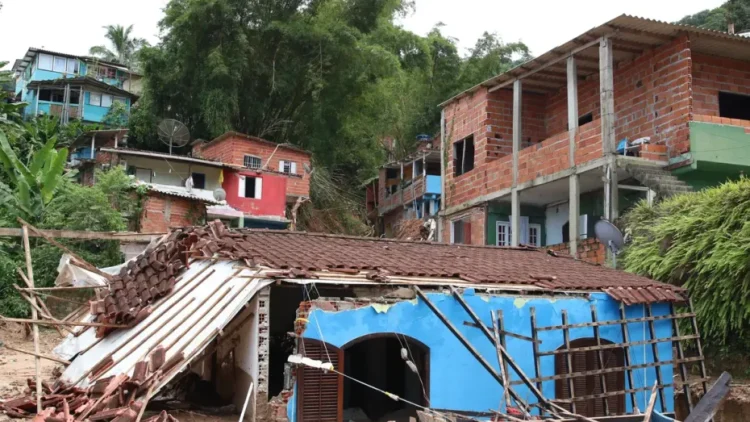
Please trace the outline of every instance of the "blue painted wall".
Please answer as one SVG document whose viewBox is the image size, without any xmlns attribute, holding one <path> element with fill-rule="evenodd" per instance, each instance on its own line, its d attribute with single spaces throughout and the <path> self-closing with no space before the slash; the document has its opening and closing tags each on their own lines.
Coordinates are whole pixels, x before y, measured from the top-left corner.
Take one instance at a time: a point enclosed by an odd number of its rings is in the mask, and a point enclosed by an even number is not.
<svg viewBox="0 0 750 422">
<path fill-rule="evenodd" d="M 430 350 L 430 404 L 436 408 L 484 412 L 498 407 L 502 397 L 502 390 L 494 379 L 460 343 L 421 300 L 399 302 L 384 312 L 378 312 L 372 307 L 336 312 L 313 310 L 303 337 L 325 341 L 333 346 L 340 347 L 362 336 L 377 333 L 397 333 L 412 337 L 424 343 Z M 619 303 L 603 293 L 595 293 L 587 297 L 475 296 L 472 291 L 466 291 L 464 298 L 487 325 L 491 325 L 490 310 L 503 310 L 506 330 L 530 337 L 530 308 L 535 307 L 538 327 L 561 325 L 561 310 L 567 310 L 570 324 L 591 322 L 590 304 L 596 305 L 599 320 L 619 320 Z M 447 294 L 432 293 L 427 295 L 483 356 L 497 368 L 496 350 L 478 329 L 462 325 L 470 318 L 456 300 Z M 507 349 L 528 377 L 535 377 L 532 345 L 528 341 L 507 337 Z M 563 346 L 562 330 L 539 332 L 540 351 L 551 351 Z M 654 361 L 651 345 L 630 347 L 631 365 Z M 633 379 L 635 388 L 654 385 L 656 368 L 634 370 Z M 601 337 L 614 343 L 623 343 L 620 324 L 600 327 Z M 647 323 L 629 324 L 630 342 L 650 339 Z M 670 320 L 654 322 L 658 338 L 668 338 L 672 336 Z M 542 376 L 555 375 L 554 356 L 541 357 Z M 672 358 L 671 342 L 658 343 L 659 360 L 668 361 Z M 593 328 L 570 329 L 570 340 L 593 337 Z M 625 308 L 628 319 L 645 316 L 643 306 L 638 305 Z M 513 387 L 521 397 L 530 402 L 536 401 L 531 392 L 522 384 Z M 542 393 L 549 398 L 555 398 L 555 381 L 543 382 Z M 660 366 L 663 383 L 672 381 L 672 365 Z M 296 422 L 296 397 L 292 396 L 288 405 L 289 421 Z M 651 391 L 637 392 L 638 407 L 644 410 Z M 669 314 L 668 304 L 654 304 L 653 309 L 654 315 Z M 673 389 L 669 388 L 665 390 L 667 411 L 673 411 Z M 627 412 L 633 412 L 629 395 L 626 399 Z M 511 380 L 519 379 L 511 369 Z M 657 399 L 657 410 L 661 410 L 661 404 Z"/>
<path fill-rule="evenodd" d="M 441 176 L 433 175 L 426 175 L 426 188 L 425 192 L 435 194 L 441 194 L 442 188 L 441 180 Z"/>
</svg>

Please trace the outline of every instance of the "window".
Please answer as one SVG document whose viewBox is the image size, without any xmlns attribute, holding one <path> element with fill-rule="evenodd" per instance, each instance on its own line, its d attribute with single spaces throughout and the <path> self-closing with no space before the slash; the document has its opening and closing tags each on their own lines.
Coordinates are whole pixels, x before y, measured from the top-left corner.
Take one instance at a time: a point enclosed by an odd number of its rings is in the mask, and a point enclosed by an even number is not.
<svg viewBox="0 0 750 422">
<path fill-rule="evenodd" d="M 541 245 L 541 225 L 537 224 L 529 224 L 528 236 L 528 240 L 527 244 L 538 247 L 542 246 Z"/>
<path fill-rule="evenodd" d="M 528 216 L 520 216 L 520 231 L 521 235 L 519 240 L 519 244 L 529 245 L 539 247 L 541 246 L 541 224 L 530 224 Z M 496 246 L 512 246 L 512 226 L 510 221 L 498 221 L 496 224 Z M 512 220 L 511 216 L 508 220 Z"/>
<path fill-rule="evenodd" d="M 62 57 L 54 57 L 53 66 L 53 71 L 62 73 L 66 72 L 67 60 L 66 58 Z"/>
<path fill-rule="evenodd" d="M 257 169 L 261 167 L 261 159 L 258 157 L 253 156 L 249 155 L 245 155 L 244 158 L 244 167 L 252 169 Z"/>
<path fill-rule="evenodd" d="M 590 417 L 605 416 L 604 409 L 604 401 L 606 400 L 610 414 L 625 414 L 625 394 L 610 396 L 605 399 L 578 399 L 578 397 L 593 396 L 604 392 L 601 375 L 591 375 L 589 376 L 572 378 L 573 382 L 573 394 L 575 398 L 576 413 Z M 624 354 L 623 349 L 618 347 L 601 350 L 573 351 L 570 356 L 573 368 L 568 369 L 566 353 L 555 354 L 555 375 L 599 370 L 599 358 L 598 353 L 602 353 L 603 368 L 616 368 L 624 366 Z M 624 373 L 621 371 L 604 374 L 604 380 L 607 392 L 625 391 Z M 557 379 L 555 383 L 555 395 L 558 400 L 571 399 L 570 387 L 567 379 Z M 570 349 L 586 348 L 597 345 L 596 339 L 591 338 L 575 339 L 570 342 Z M 610 342 L 602 339 L 601 344 L 613 344 Z M 570 404 L 561 404 L 570 410 Z M 564 344 L 560 349 L 565 349 Z"/>
<path fill-rule="evenodd" d="M 100 93 L 90 92 L 89 104 L 91 105 L 100 106 L 101 104 L 102 95 Z"/>
<path fill-rule="evenodd" d="M 497 222 L 497 233 L 496 246 L 511 246 L 512 241 L 511 236 L 511 226 L 510 222 Z"/>
<path fill-rule="evenodd" d="M 151 169 L 141 168 L 136 168 L 135 171 L 135 177 L 136 179 L 144 182 L 151 183 L 152 179 L 152 171 Z"/>
<path fill-rule="evenodd" d="M 78 67 L 78 60 L 70 58 L 68 58 L 67 61 L 67 73 L 78 73 L 79 68 Z"/>
<path fill-rule="evenodd" d="M 48 89 L 43 89 L 39 91 L 39 101 L 51 101 L 52 91 Z"/>
<path fill-rule="evenodd" d="M 451 244 L 471 244 L 471 225 L 470 221 L 466 220 L 456 220 L 451 222 Z"/>
<path fill-rule="evenodd" d="M 745 120 L 750 120 L 750 96 L 725 92 L 719 92 L 719 117 L 733 118 Z"/>
<path fill-rule="evenodd" d="M 123 97 L 113 97 L 113 103 L 120 103 L 126 105 L 127 103 L 125 98 Z"/>
<path fill-rule="evenodd" d="M 414 167 L 413 165 L 414 171 L 413 178 L 421 177 L 424 171 L 424 162 L 421 160 L 415 160 L 414 163 Z"/>
<path fill-rule="evenodd" d="M 64 100 L 64 92 L 60 90 L 50 90 L 50 101 L 62 103 Z"/>
<path fill-rule="evenodd" d="M 296 162 L 290 161 L 280 160 L 279 163 L 279 171 L 284 173 L 291 174 L 297 174 L 296 169 Z"/>
<path fill-rule="evenodd" d="M 454 175 L 459 176 L 468 172 L 474 168 L 474 148 L 473 135 L 460 141 L 455 142 L 453 146 L 453 157 Z"/>
<path fill-rule="evenodd" d="M 106 94 L 102 94 L 101 99 L 101 106 L 104 107 L 111 107 L 112 105 L 113 98 L 112 95 Z"/>
<path fill-rule="evenodd" d="M 206 179 L 205 175 L 206 174 L 193 172 L 191 176 L 193 180 L 193 187 L 197 189 L 205 189 L 205 183 Z"/>
<path fill-rule="evenodd" d="M 53 68 L 53 56 L 45 54 L 40 54 L 38 60 L 38 68 L 44 70 L 52 70 Z"/>
<path fill-rule="evenodd" d="M 262 178 L 245 176 L 240 176 L 239 191 L 238 193 L 239 197 L 258 199 L 261 199 L 262 195 Z"/>
<path fill-rule="evenodd" d="M 594 113 L 590 112 L 579 117 L 578 121 L 578 125 L 579 127 L 584 125 L 593 121 L 593 114 Z"/>
</svg>

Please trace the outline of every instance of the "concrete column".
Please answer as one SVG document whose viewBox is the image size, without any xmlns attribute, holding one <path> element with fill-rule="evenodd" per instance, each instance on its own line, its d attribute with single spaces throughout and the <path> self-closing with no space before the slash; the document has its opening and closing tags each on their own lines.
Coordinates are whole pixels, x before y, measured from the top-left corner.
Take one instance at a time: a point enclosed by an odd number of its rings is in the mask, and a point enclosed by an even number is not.
<svg viewBox="0 0 750 422">
<path fill-rule="evenodd" d="M 570 56 L 567 60 L 567 90 L 568 112 L 569 144 L 569 164 L 571 168 L 575 168 L 576 139 L 578 132 L 578 101 L 576 61 L 574 56 Z M 579 232 L 580 198 L 579 191 L 579 175 L 574 171 L 569 177 L 569 248 L 572 256 L 577 256 L 577 251 Z"/>
<path fill-rule="evenodd" d="M 612 40 L 607 37 L 603 37 L 600 41 L 599 55 L 600 87 L 601 127 L 602 147 L 607 162 L 605 170 L 605 205 L 604 216 L 610 221 L 616 220 L 618 212 L 618 199 L 616 153 L 616 143 L 614 123 L 615 116 L 614 109 L 613 63 Z"/>
<path fill-rule="evenodd" d="M 446 167 L 445 144 L 449 141 L 446 139 L 445 116 L 445 112 L 443 108 L 441 111 L 440 124 L 440 168 L 441 176 L 440 209 L 437 220 L 437 232 L 434 236 L 438 242 L 442 242 L 442 235 L 444 219 L 441 215 L 445 209 L 445 191 Z"/>
<path fill-rule="evenodd" d="M 512 164 L 511 223 L 511 245 L 515 247 L 519 245 L 520 233 L 520 204 L 519 193 L 517 189 L 519 168 L 519 155 L 522 136 L 522 84 L 521 80 L 516 80 L 513 85 L 513 114 L 512 127 L 513 131 Z"/>
<path fill-rule="evenodd" d="M 92 159 L 93 161 L 95 154 L 95 138 L 96 134 L 92 135 L 91 144 L 90 159 Z"/>
</svg>

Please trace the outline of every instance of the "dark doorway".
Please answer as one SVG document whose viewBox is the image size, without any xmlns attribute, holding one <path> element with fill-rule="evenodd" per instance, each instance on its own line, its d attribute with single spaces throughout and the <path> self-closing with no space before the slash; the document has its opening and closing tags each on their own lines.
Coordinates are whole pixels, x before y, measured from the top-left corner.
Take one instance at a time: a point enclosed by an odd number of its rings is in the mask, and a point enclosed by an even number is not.
<svg viewBox="0 0 750 422">
<path fill-rule="evenodd" d="M 602 377 L 598 375 L 592 375 L 573 378 L 573 385 L 576 413 L 590 417 L 596 417 L 605 416 L 604 407 L 605 399 L 609 409 L 609 415 L 619 415 L 625 413 L 625 399 L 624 394 L 608 397 L 604 399 L 576 399 L 603 393 Z M 567 353 L 555 354 L 555 375 L 599 370 L 598 357 L 598 351 L 593 350 L 571 352 L 572 370 L 568 370 L 567 359 Z M 615 368 L 624 366 L 624 355 L 623 348 L 617 348 L 601 350 L 604 368 Z M 607 392 L 625 391 L 625 385 L 623 371 L 605 373 L 604 380 Z M 555 380 L 556 399 L 570 399 L 571 395 L 567 379 Z M 597 345 L 596 340 L 592 338 L 582 338 L 570 342 L 570 349 L 585 348 Z M 601 345 L 613 343 L 601 339 Z M 571 404 L 563 404 L 563 406 L 571 410 Z"/>
<path fill-rule="evenodd" d="M 346 375 L 420 405 L 428 406 L 429 388 L 429 352 L 427 347 L 415 340 L 401 335 L 385 334 L 364 337 L 344 347 L 344 366 Z M 384 394 L 345 377 L 344 383 L 343 412 L 345 420 L 359 422 L 374 422 L 385 421 L 408 422 L 410 417 L 417 417 L 416 408 L 401 401 L 395 401 Z M 413 362 L 411 366 L 406 360 Z"/>
</svg>

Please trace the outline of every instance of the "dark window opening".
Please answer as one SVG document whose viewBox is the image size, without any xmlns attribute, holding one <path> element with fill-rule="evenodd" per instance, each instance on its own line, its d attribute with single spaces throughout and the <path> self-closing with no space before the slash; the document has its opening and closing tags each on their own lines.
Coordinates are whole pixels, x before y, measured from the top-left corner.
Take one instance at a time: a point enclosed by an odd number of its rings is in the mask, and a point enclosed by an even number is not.
<svg viewBox="0 0 750 422">
<path fill-rule="evenodd" d="M 719 92 L 719 116 L 722 117 L 746 120 L 750 120 L 750 96 L 724 92 Z"/>
<path fill-rule="evenodd" d="M 457 244 L 471 244 L 471 225 L 470 221 L 464 220 L 457 220 L 452 222 L 452 243 Z"/>
<path fill-rule="evenodd" d="M 387 168 L 386 171 L 386 178 L 389 179 L 397 178 L 399 173 L 398 169 L 391 168 Z"/>
<path fill-rule="evenodd" d="M 345 374 L 410 401 L 424 406 L 428 405 L 428 350 L 420 344 L 403 336 L 380 337 L 376 335 L 346 348 L 344 352 L 344 370 Z M 402 401 L 395 401 L 381 393 L 345 378 L 344 383 L 343 412 L 344 420 L 356 420 L 409 422 L 410 418 L 417 418 L 416 408 Z M 402 357 L 403 352 L 413 364 L 412 369 Z"/>
<path fill-rule="evenodd" d="M 417 160 L 414 162 L 413 171 L 413 178 L 416 178 L 422 175 L 423 171 L 424 162 L 421 160 Z"/>
<path fill-rule="evenodd" d="M 245 188 L 244 197 L 247 198 L 256 198 L 256 178 L 252 177 L 246 177 L 245 180 Z"/>
<path fill-rule="evenodd" d="M 195 173 L 195 172 L 191 174 L 193 181 L 193 187 L 197 189 L 205 189 L 205 185 L 206 179 L 205 174 L 201 173 Z"/>
<path fill-rule="evenodd" d="M 562 227 L 562 239 L 563 243 L 567 243 L 570 241 L 569 230 L 569 222 L 566 222 Z"/>
<path fill-rule="evenodd" d="M 462 140 L 455 142 L 453 145 L 453 157 L 454 175 L 459 176 L 468 172 L 474 168 L 474 148 L 473 135 L 472 135 Z"/>
<path fill-rule="evenodd" d="M 594 113 L 590 112 L 579 117 L 578 122 L 579 127 L 584 125 L 593 121 L 593 114 Z"/>
<path fill-rule="evenodd" d="M 607 403 L 610 415 L 625 414 L 625 396 L 622 394 L 601 399 L 575 399 L 574 402 L 577 414 L 592 417 L 605 416 L 604 407 L 604 399 Z M 598 351 L 594 350 L 571 352 L 572 370 L 568 370 L 567 357 L 565 353 L 555 355 L 555 375 L 588 371 L 594 371 L 600 369 L 598 363 Z M 595 395 L 604 393 L 600 375 L 573 377 L 573 389 L 575 398 Z M 615 368 L 624 366 L 624 355 L 622 347 L 602 350 L 604 368 Z M 605 374 L 604 379 L 606 386 L 607 392 L 625 391 L 624 373 L 620 371 Z M 568 379 L 555 380 L 556 398 L 560 400 L 570 399 L 571 397 Z M 570 342 L 570 349 L 591 347 L 597 345 L 594 338 L 582 338 Z M 571 404 L 561 403 L 563 407 L 571 410 Z M 606 340 L 601 340 L 601 344 L 613 344 Z M 565 348 L 564 344 L 561 348 Z"/>
<path fill-rule="evenodd" d="M 440 176 L 441 174 L 440 162 L 427 162 L 426 169 L 426 171 L 427 175 L 431 175 Z"/>
</svg>

